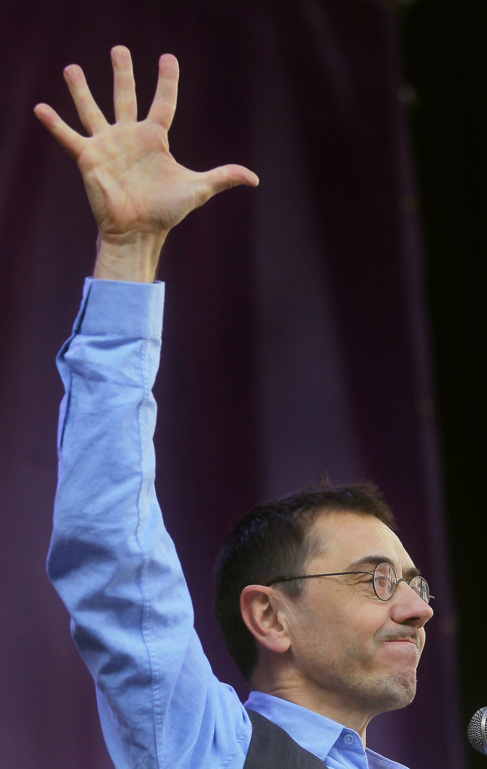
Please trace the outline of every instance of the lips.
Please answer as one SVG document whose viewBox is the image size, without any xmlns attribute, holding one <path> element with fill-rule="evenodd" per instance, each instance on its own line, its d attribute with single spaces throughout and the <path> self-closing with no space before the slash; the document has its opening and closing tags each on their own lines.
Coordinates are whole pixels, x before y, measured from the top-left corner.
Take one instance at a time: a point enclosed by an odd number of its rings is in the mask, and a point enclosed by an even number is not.
<svg viewBox="0 0 487 769">
<path fill-rule="evenodd" d="M 413 635 L 409 634 L 408 635 L 400 634 L 395 633 L 395 634 L 388 633 L 378 640 L 387 643 L 391 643 L 409 645 L 413 645 L 419 652 L 421 644 L 419 636 L 416 634 Z"/>
<path fill-rule="evenodd" d="M 384 648 L 388 649 L 392 655 L 399 655 L 403 659 L 410 659 L 416 667 L 416 665 L 419 659 L 420 651 L 419 643 L 417 643 L 415 639 L 407 638 L 399 638 L 397 639 L 389 639 L 384 642 Z"/>
</svg>

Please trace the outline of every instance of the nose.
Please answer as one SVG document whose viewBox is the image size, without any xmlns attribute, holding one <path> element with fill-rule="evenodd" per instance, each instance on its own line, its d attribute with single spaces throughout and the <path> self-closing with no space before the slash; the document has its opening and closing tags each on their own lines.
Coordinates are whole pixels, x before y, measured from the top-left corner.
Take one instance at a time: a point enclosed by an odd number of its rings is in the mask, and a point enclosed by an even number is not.
<svg viewBox="0 0 487 769">
<path fill-rule="evenodd" d="M 431 618 L 434 612 L 430 605 L 426 603 L 408 583 L 405 579 L 400 579 L 397 584 L 395 592 L 391 600 L 392 605 L 392 617 L 397 623 L 404 624 L 409 624 L 419 628 L 424 626 Z"/>
</svg>

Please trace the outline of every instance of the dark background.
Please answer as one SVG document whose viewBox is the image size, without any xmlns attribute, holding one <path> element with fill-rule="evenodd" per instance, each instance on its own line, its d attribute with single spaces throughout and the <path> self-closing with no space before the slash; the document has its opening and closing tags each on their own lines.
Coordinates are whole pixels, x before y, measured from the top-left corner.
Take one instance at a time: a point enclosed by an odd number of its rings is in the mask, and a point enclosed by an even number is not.
<svg viewBox="0 0 487 769">
<path fill-rule="evenodd" d="M 426 0 L 404 3 L 370 0 L 190 0 L 66 2 L 4 0 L 0 10 L 0 251 L 2 262 L 0 289 L 0 582 L 0 769 L 104 769 L 110 765 L 97 723 L 93 686 L 69 638 L 68 617 L 44 575 L 55 480 L 55 422 L 61 387 L 52 360 L 72 325 L 84 276 L 91 273 L 96 232 L 75 167 L 32 116 L 33 104 L 46 100 L 74 126 L 79 125 L 61 74 L 66 63 L 81 63 L 101 107 L 111 115 L 110 46 L 124 42 L 133 52 L 141 115 L 147 111 L 155 87 L 158 55 L 168 49 L 179 57 L 182 76 L 179 107 L 171 135 L 171 149 L 181 162 L 200 171 L 225 162 L 241 162 L 260 174 L 261 188 L 232 190 L 191 215 L 169 238 L 161 271 L 168 284 L 163 361 L 156 392 L 160 407 L 157 439 L 159 496 L 182 559 L 195 602 L 197 627 L 217 674 L 235 684 L 243 697 L 246 690 L 224 651 L 212 614 L 211 567 L 229 523 L 254 503 L 329 476 L 337 482 L 371 477 L 383 488 L 400 521 L 402 540 L 431 583 L 436 611 L 421 666 L 418 698 L 407 710 L 377 718 L 370 728 L 369 745 L 417 769 L 476 767 L 486 762 L 465 743 L 465 727 L 472 713 L 487 702 L 482 670 L 483 586 L 485 519 L 485 309 L 484 158 L 482 50 L 485 38 L 484 3 Z"/>
<path fill-rule="evenodd" d="M 443 468 L 444 507 L 446 518 L 453 590 L 457 611 L 457 631 L 463 717 L 464 723 L 485 701 L 485 679 L 478 666 L 482 656 L 482 607 L 481 590 L 486 560 L 484 539 L 486 534 L 485 489 L 487 406 L 486 398 L 487 372 L 485 354 L 487 321 L 485 217 L 486 195 L 485 114 L 485 49 L 486 17 L 484 4 L 469 0 L 461 5 L 456 3 L 416 2 L 403 8 L 401 25 L 404 74 L 415 90 L 415 98 L 409 109 L 412 142 L 414 147 L 425 248 L 425 288 L 432 334 L 432 355 Z M 482 758 L 468 749 L 468 766 L 481 766 Z"/>
</svg>

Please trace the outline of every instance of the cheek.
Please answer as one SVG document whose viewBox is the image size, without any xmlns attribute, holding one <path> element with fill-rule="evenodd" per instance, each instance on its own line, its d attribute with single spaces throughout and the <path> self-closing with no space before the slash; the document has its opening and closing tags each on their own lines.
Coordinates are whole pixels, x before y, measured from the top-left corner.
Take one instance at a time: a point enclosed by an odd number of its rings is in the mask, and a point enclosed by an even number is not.
<svg viewBox="0 0 487 769">
<path fill-rule="evenodd" d="M 305 600 L 291 606 L 288 614 L 289 630 L 295 644 L 309 648 L 319 646 L 322 650 L 355 647 L 371 650 L 375 645 L 375 636 L 387 623 L 389 614 L 386 604 L 373 598 L 347 594 L 343 591 L 335 595 L 329 588 L 325 601 L 322 594 L 317 597 L 308 594 Z"/>
<path fill-rule="evenodd" d="M 323 607 L 323 602 L 308 601 L 294 608 L 288 615 L 288 629 L 290 633 L 292 647 L 296 650 L 301 649 L 310 651 L 314 648 L 327 649 L 333 641 L 333 637 L 337 635 L 341 624 L 340 615 L 332 606 Z"/>
<path fill-rule="evenodd" d="M 347 628 L 349 635 L 354 638 L 356 642 L 361 642 L 364 652 L 374 655 L 379 649 L 385 633 L 390 631 L 391 622 L 388 608 L 386 603 L 376 600 L 363 602 L 355 606 L 349 617 L 349 622 Z"/>
<path fill-rule="evenodd" d="M 383 627 L 387 619 L 381 606 L 367 602 L 352 600 L 343 602 L 327 615 L 321 619 L 320 625 L 323 638 L 335 648 L 358 647 L 370 650 L 375 644 L 375 636 Z"/>
</svg>

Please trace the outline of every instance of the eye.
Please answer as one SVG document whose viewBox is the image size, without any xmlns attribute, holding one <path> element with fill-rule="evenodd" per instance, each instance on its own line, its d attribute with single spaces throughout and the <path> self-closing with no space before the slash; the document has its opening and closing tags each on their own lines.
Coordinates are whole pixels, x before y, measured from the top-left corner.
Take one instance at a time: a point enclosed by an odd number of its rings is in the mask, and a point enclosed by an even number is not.
<svg viewBox="0 0 487 769">
<path fill-rule="evenodd" d="M 365 575 L 359 580 L 358 584 L 363 585 L 363 593 L 367 595 L 375 598 L 377 594 L 377 590 L 384 591 L 380 586 L 379 589 L 373 575 Z"/>
<path fill-rule="evenodd" d="M 382 562 L 374 569 L 374 583 L 377 596 L 382 600 L 389 600 L 393 595 L 397 581 L 395 571 L 392 565 L 387 562 Z"/>
<path fill-rule="evenodd" d="M 361 584 L 364 584 L 370 586 L 370 588 L 374 588 L 374 576 L 370 576 L 366 575 L 368 576 L 363 577 L 359 580 Z"/>
</svg>

